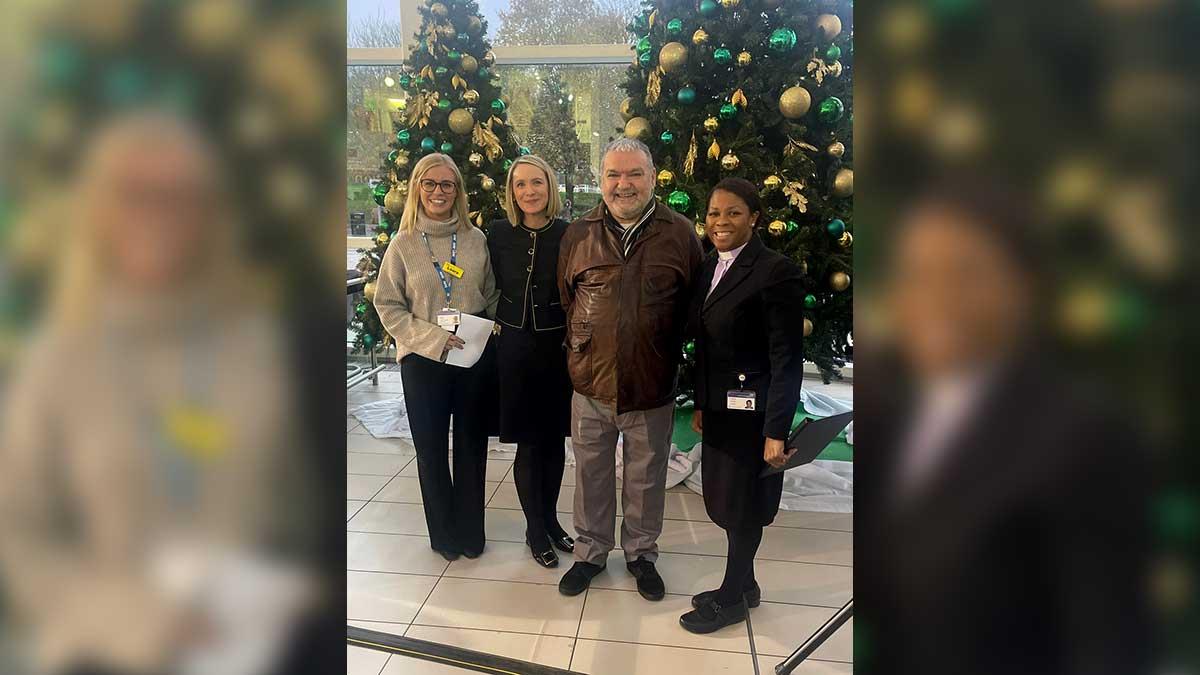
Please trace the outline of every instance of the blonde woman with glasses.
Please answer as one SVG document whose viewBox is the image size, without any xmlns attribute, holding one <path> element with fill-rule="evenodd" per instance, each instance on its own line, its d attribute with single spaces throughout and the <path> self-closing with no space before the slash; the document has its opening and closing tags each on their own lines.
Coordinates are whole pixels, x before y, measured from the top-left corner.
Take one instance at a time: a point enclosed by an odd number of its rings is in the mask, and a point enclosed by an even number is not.
<svg viewBox="0 0 1200 675">
<path fill-rule="evenodd" d="M 413 169 L 403 216 L 382 262 L 374 304 L 386 329 L 396 341 L 408 414 L 413 434 L 420 483 L 431 547 L 448 560 L 479 557 L 484 547 L 484 490 L 488 429 L 494 403 L 488 393 L 494 383 L 495 355 L 490 343 L 475 366 L 462 368 L 444 363 L 449 352 L 465 345 L 454 333 L 464 313 L 489 318 L 494 317 L 499 296 L 489 258 L 485 234 L 470 224 L 462 174 L 449 156 L 435 153 L 423 157 Z M 453 480 L 450 471 L 448 435 L 453 415 Z"/>
<path fill-rule="evenodd" d="M 556 273 L 560 242 L 568 223 L 557 217 L 561 209 L 555 174 L 545 161 L 531 154 L 514 161 L 508 173 L 503 201 L 508 218 L 493 222 L 488 228 L 488 245 L 501 298 L 496 312 L 500 330 L 497 341 L 500 379 L 500 440 L 518 444 L 513 471 L 518 495 L 527 522 L 526 539 L 534 560 L 543 567 L 556 567 L 559 561 L 554 548 L 571 554 L 574 542 L 558 521 L 556 506 L 564 472 L 565 438 L 570 432 L 570 400 L 572 392 L 563 346 L 566 330 L 566 320 L 557 288 Z"/>
</svg>

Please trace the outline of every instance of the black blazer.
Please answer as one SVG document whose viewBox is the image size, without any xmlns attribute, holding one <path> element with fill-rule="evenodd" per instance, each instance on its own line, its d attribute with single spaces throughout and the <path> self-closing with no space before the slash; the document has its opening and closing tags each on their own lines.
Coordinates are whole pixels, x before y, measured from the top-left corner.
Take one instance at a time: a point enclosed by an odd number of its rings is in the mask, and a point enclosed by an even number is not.
<svg viewBox="0 0 1200 675">
<path fill-rule="evenodd" d="M 687 331 L 696 344 L 695 401 L 697 410 L 726 410 L 726 391 L 740 388 L 756 391 L 756 409 L 765 414 L 764 437 L 787 439 L 800 396 L 803 364 L 803 316 L 801 311 L 804 293 L 799 268 L 783 255 L 766 247 L 757 235 L 753 235 L 711 295 L 706 298 L 719 259 L 715 250 L 706 258 L 694 286 Z M 744 383 L 739 382 L 738 375 L 746 375 Z"/>
<path fill-rule="evenodd" d="M 532 312 L 533 329 L 539 332 L 566 328 L 566 319 L 559 295 L 556 276 L 559 246 L 568 223 L 556 218 L 538 231 L 510 223 L 507 219 L 492 221 L 488 229 L 488 246 L 497 286 L 501 294 L 497 310 L 497 319 L 501 324 L 518 329 L 525 328 L 525 317 Z"/>
</svg>

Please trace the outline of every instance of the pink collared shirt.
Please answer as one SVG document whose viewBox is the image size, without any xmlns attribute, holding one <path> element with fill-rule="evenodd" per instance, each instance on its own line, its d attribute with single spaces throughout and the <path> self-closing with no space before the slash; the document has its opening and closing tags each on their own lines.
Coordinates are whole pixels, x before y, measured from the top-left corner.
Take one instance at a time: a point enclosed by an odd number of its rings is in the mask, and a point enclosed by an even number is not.
<svg viewBox="0 0 1200 675">
<path fill-rule="evenodd" d="M 714 290 L 724 275 L 732 265 L 734 261 L 741 251 L 745 248 L 746 243 L 728 252 L 718 252 L 718 261 L 706 299 Z"/>
</svg>

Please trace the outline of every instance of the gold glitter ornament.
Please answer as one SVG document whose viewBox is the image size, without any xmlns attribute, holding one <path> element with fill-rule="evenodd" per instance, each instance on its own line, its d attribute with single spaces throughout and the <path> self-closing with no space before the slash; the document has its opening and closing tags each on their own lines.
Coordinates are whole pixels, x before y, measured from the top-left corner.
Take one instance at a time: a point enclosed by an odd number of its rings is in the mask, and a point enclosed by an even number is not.
<svg viewBox="0 0 1200 675">
<path fill-rule="evenodd" d="M 843 143 L 839 142 L 832 142 L 827 148 L 827 152 L 831 157 L 840 158 L 845 154 L 845 147 Z"/>
<path fill-rule="evenodd" d="M 744 67 L 750 65 L 752 61 L 752 56 L 748 51 L 743 51 L 738 54 L 737 59 L 737 65 Z"/>
<path fill-rule="evenodd" d="M 775 236 L 781 236 L 786 230 L 786 223 L 781 220 L 773 220 L 768 226 L 768 231 Z"/>
<path fill-rule="evenodd" d="M 740 164 L 740 160 L 737 155 L 728 152 L 721 160 L 721 167 L 727 171 L 735 170 Z"/>
<path fill-rule="evenodd" d="M 853 194 L 854 186 L 854 179 L 853 170 L 846 168 L 842 168 L 835 175 L 831 192 L 834 196 L 841 198 L 849 197 Z"/>
<path fill-rule="evenodd" d="M 845 290 L 850 286 L 851 278 L 846 273 L 838 271 L 832 274 L 829 282 L 831 288 L 835 291 L 840 292 Z"/>
<path fill-rule="evenodd" d="M 664 169 L 657 174 L 657 184 L 661 187 L 665 188 L 673 184 L 675 180 L 675 176 L 671 171 Z"/>
<path fill-rule="evenodd" d="M 782 183 L 782 179 L 776 175 L 771 175 L 764 179 L 764 186 L 769 192 L 779 188 Z"/>
<path fill-rule="evenodd" d="M 782 114 L 789 119 L 798 119 L 804 116 L 808 111 L 811 105 L 811 96 L 805 88 L 800 86 L 793 86 L 783 92 L 780 97 L 779 102 L 779 108 Z"/>
<path fill-rule="evenodd" d="M 484 159 L 481 153 L 476 152 L 472 152 L 468 157 L 468 162 L 472 167 L 477 168 L 481 167 Z"/>
<path fill-rule="evenodd" d="M 627 122 L 624 130 L 625 136 L 632 138 L 638 138 L 647 137 L 652 129 L 649 122 L 646 118 L 640 117 L 634 117 Z"/>
<path fill-rule="evenodd" d="M 463 94 L 463 101 L 469 105 L 474 105 L 478 103 L 480 96 L 476 90 L 472 89 L 467 89 Z"/>
<path fill-rule="evenodd" d="M 487 192 L 491 192 L 495 186 L 495 182 L 492 178 L 487 176 L 483 176 L 480 183 L 481 189 Z"/>
<path fill-rule="evenodd" d="M 719 120 L 715 117 L 709 117 L 704 121 L 703 125 L 705 130 L 709 132 L 715 132 L 719 127 Z"/>
<path fill-rule="evenodd" d="M 693 44 L 698 45 L 706 44 L 709 40 L 709 35 L 702 27 L 694 32 L 692 39 Z"/>
<path fill-rule="evenodd" d="M 847 250 L 851 248 L 853 244 L 853 235 L 849 232 L 844 232 L 838 241 L 839 245 L 842 249 Z"/>
</svg>

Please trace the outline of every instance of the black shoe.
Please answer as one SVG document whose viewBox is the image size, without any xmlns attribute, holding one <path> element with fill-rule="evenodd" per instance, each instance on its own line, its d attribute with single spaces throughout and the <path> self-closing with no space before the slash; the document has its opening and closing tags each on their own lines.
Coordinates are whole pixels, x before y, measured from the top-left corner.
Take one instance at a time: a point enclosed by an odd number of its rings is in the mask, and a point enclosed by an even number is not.
<svg viewBox="0 0 1200 675">
<path fill-rule="evenodd" d="M 554 547 L 565 553 L 574 553 L 574 539 L 564 534 L 560 537 L 551 536 L 550 540 Z"/>
<path fill-rule="evenodd" d="M 575 562 L 571 569 L 560 579 L 559 588 L 560 593 L 567 596 L 574 596 L 580 594 L 589 587 L 591 579 L 604 570 L 606 566 L 582 562 Z"/>
<path fill-rule="evenodd" d="M 549 540 L 543 539 L 540 549 L 527 541 L 529 547 L 533 558 L 540 566 L 547 568 L 553 568 L 559 566 L 559 559 L 549 544 Z"/>
<path fill-rule="evenodd" d="M 432 549 L 445 559 L 452 562 L 456 560 L 460 557 L 460 553 L 458 551 L 438 549 Z"/>
<path fill-rule="evenodd" d="M 759 607 L 761 600 L 761 588 L 756 583 L 751 589 L 744 591 L 744 598 L 749 609 Z M 719 590 L 712 590 L 703 592 L 694 596 L 691 601 L 694 608 L 698 608 L 712 600 L 716 595 Z"/>
<path fill-rule="evenodd" d="M 696 609 L 681 616 L 679 621 L 682 627 L 692 633 L 703 634 L 711 633 L 727 626 L 739 623 L 745 620 L 747 615 L 747 607 L 744 599 L 735 604 L 728 607 L 723 607 L 714 599 Z"/>
<path fill-rule="evenodd" d="M 470 551 L 464 550 L 462 553 L 463 556 L 469 559 L 477 559 L 483 553 L 482 549 L 476 551 Z"/>
<path fill-rule="evenodd" d="M 665 594 L 665 585 L 663 580 L 656 570 L 654 563 L 640 556 L 637 560 L 627 563 L 627 568 L 636 579 L 638 592 L 644 598 L 651 601 L 661 601 Z"/>
</svg>

